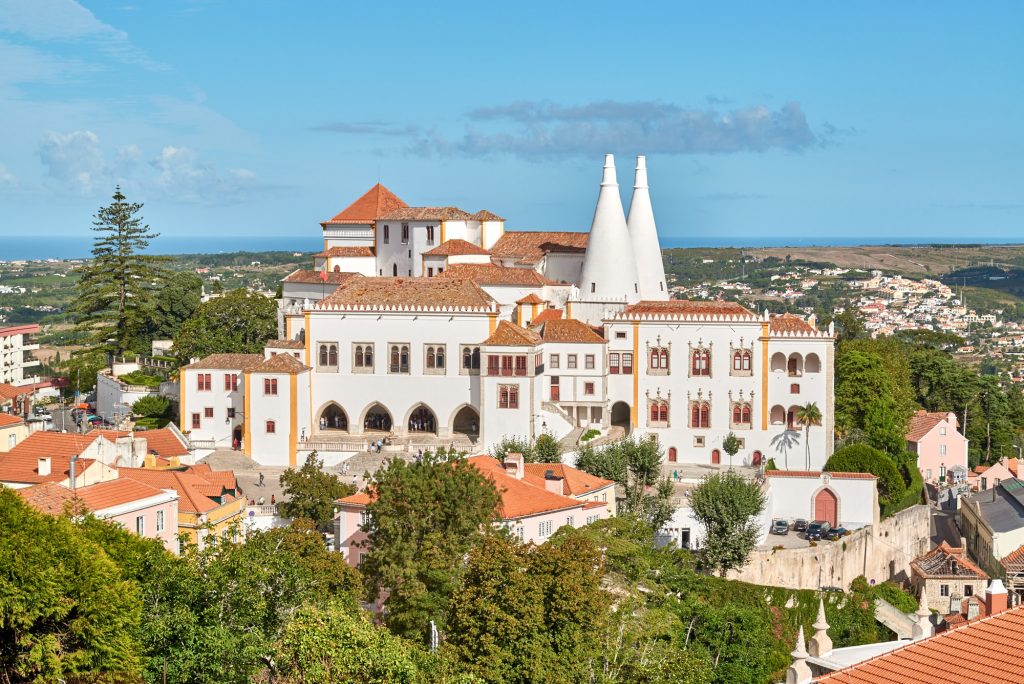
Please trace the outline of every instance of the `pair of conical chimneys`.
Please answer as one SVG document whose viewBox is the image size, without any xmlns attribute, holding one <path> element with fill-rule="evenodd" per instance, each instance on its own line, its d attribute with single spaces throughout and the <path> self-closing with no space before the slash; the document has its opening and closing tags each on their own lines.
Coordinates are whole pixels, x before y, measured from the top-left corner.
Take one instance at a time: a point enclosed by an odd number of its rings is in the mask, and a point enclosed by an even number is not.
<svg viewBox="0 0 1024 684">
<path fill-rule="evenodd" d="M 606 154 L 602 180 L 583 265 L 580 286 L 580 298 L 585 301 L 625 301 L 632 303 L 641 300 L 668 300 L 668 295 L 660 247 L 648 187 L 645 156 L 638 156 L 635 174 L 634 188 L 627 220 L 622 206 L 613 155 Z"/>
</svg>

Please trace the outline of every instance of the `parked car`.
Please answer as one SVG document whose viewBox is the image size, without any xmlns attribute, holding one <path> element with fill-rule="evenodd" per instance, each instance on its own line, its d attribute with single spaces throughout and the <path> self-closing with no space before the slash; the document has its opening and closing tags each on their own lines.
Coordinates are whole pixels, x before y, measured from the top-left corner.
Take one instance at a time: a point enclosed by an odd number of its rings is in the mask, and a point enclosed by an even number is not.
<svg viewBox="0 0 1024 684">
<path fill-rule="evenodd" d="M 45 407 L 41 405 L 37 405 L 33 407 L 32 413 L 37 416 L 42 416 L 49 415 L 49 411 Z"/>
<path fill-rule="evenodd" d="M 830 523 L 826 521 L 817 520 L 811 522 L 807 527 L 805 534 L 805 538 L 809 540 L 821 540 L 823 535 L 827 534 L 831 527 Z"/>
<path fill-rule="evenodd" d="M 779 535 L 787 535 L 790 529 L 787 521 L 782 519 L 773 519 L 769 533 Z"/>
<path fill-rule="evenodd" d="M 793 530 L 797 532 L 805 532 L 808 524 L 807 520 L 798 518 L 794 521 Z"/>
<path fill-rule="evenodd" d="M 830 529 L 822 535 L 824 538 L 831 541 L 835 541 L 846 535 L 847 531 L 844 527 L 836 527 Z"/>
</svg>

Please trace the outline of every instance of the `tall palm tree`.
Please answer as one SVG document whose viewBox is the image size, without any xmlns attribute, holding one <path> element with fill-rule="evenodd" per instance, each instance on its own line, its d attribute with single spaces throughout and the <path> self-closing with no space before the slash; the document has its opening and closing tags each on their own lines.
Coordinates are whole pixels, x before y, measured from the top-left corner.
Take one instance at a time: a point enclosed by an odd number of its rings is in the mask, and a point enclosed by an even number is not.
<svg viewBox="0 0 1024 684">
<path fill-rule="evenodd" d="M 794 417 L 797 424 L 803 427 L 805 435 L 806 459 L 806 469 L 810 471 L 810 454 L 809 433 L 810 427 L 821 425 L 822 415 L 820 410 L 815 402 L 811 402 L 799 407 Z"/>
</svg>

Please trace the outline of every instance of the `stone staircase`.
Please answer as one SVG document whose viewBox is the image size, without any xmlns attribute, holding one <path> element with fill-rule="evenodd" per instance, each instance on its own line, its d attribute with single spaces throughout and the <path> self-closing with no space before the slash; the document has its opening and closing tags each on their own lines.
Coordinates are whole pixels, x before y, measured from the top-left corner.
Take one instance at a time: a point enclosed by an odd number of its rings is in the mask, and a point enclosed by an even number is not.
<svg viewBox="0 0 1024 684">
<path fill-rule="evenodd" d="M 578 427 L 571 431 L 559 440 L 559 447 L 563 453 L 573 451 L 578 447 L 579 440 L 586 430 L 586 428 Z"/>
<path fill-rule="evenodd" d="M 877 621 L 888 628 L 896 634 L 899 639 L 908 639 L 912 637 L 913 627 L 915 622 L 914 619 L 883 599 L 875 598 L 875 617 Z"/>
<path fill-rule="evenodd" d="M 593 447 L 597 447 L 606 446 L 622 439 L 626 436 L 626 432 L 625 428 L 619 425 L 614 425 L 609 428 L 608 434 L 595 438 L 587 443 Z"/>
</svg>

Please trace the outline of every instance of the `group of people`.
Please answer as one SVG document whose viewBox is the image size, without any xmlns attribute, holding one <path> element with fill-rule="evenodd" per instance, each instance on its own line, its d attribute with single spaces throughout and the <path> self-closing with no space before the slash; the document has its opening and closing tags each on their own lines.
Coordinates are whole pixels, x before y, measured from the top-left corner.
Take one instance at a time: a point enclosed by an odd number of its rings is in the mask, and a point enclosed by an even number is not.
<svg viewBox="0 0 1024 684">
<path fill-rule="evenodd" d="M 389 431 L 391 430 L 392 422 L 390 416 L 382 413 L 371 413 L 366 416 L 364 423 L 364 430 L 372 430 Z"/>
<path fill-rule="evenodd" d="M 265 505 L 265 497 L 261 496 L 258 500 L 250 497 L 249 504 L 250 506 L 261 505 L 259 506 Z M 272 493 L 270 500 L 270 505 L 276 505 L 276 496 Z"/>
<path fill-rule="evenodd" d="M 329 429 L 346 430 L 347 428 L 347 421 L 345 421 L 341 415 L 337 413 L 329 417 L 323 414 L 320 418 L 319 423 L 321 430 Z"/>
<path fill-rule="evenodd" d="M 427 432 L 432 433 L 436 432 L 436 428 L 435 419 L 432 413 L 425 409 L 421 408 L 414 412 L 409 421 L 409 430 L 415 432 Z"/>
</svg>

